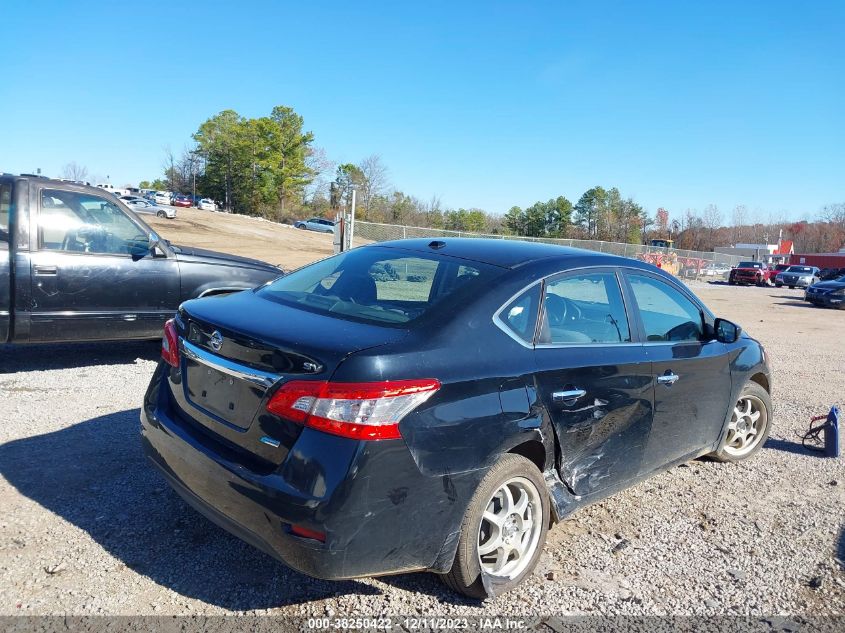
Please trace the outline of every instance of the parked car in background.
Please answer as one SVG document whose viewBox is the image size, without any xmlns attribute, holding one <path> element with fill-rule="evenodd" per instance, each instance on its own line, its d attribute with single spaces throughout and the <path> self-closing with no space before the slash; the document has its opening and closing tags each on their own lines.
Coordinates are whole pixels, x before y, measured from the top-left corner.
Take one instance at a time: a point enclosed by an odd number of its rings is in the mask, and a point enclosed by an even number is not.
<svg viewBox="0 0 845 633">
<path fill-rule="evenodd" d="M 452 589 L 480 599 L 514 588 L 536 568 L 550 523 L 667 468 L 705 454 L 730 463 L 750 457 L 764 444 L 771 422 L 770 374 L 763 348 L 733 323 L 716 317 L 679 281 L 645 262 L 554 245 L 503 240 L 437 238 L 389 242 L 357 248 L 300 269 L 258 289 L 208 301 L 187 301 L 164 329 L 162 355 L 143 402 L 140 422 L 144 451 L 178 493 L 210 520 L 304 573 L 330 580 L 422 570 L 437 571 Z"/>
<path fill-rule="evenodd" d="M 135 213 L 144 214 L 150 214 L 162 218 L 175 219 L 176 215 L 176 210 L 171 207 L 161 207 L 152 202 L 142 199 L 126 200 L 125 202 Z"/>
<path fill-rule="evenodd" d="M 752 261 L 739 262 L 740 263 L 730 271 L 728 281 L 730 285 L 739 284 L 743 284 L 768 285 L 774 274 L 774 270 L 764 263 Z"/>
<path fill-rule="evenodd" d="M 726 265 L 717 263 L 712 263 L 704 267 L 701 271 L 701 275 L 707 277 L 714 277 L 723 278 L 730 273 L 731 267 Z"/>
<path fill-rule="evenodd" d="M 217 206 L 213 200 L 207 198 L 203 198 L 198 201 L 197 206 L 200 210 L 213 211 L 217 211 Z"/>
<path fill-rule="evenodd" d="M 821 269 L 818 276 L 821 281 L 836 280 L 845 275 L 845 268 L 824 268 L 826 269 Z"/>
<path fill-rule="evenodd" d="M 177 195 L 172 198 L 171 203 L 172 206 L 182 207 L 185 208 L 189 208 L 193 206 L 193 202 L 190 196 L 184 195 Z"/>
<path fill-rule="evenodd" d="M 333 221 L 321 218 L 312 218 L 302 221 L 298 221 L 293 224 L 295 228 L 328 233 L 333 233 L 335 229 L 335 224 Z"/>
<path fill-rule="evenodd" d="M 818 267 L 808 266 L 793 265 L 777 275 L 774 282 L 777 288 L 785 285 L 792 289 L 796 287 L 802 287 L 806 288 L 819 281 L 819 271 Z"/>
<path fill-rule="evenodd" d="M 161 324 L 174 314 L 181 301 L 202 296 L 234 292 L 258 286 L 283 274 L 280 269 L 264 262 L 196 248 L 176 246 L 163 239 L 120 199 L 102 189 L 43 178 L 30 178 L 0 174 L 0 343 L 63 342 L 160 338 Z"/>
<path fill-rule="evenodd" d="M 818 306 L 845 309 L 845 275 L 836 279 L 821 281 L 810 286 L 805 290 L 804 299 Z"/>
<path fill-rule="evenodd" d="M 153 199 L 155 203 L 160 205 L 163 204 L 170 205 L 172 198 L 171 192 L 157 191 L 154 195 Z"/>
</svg>

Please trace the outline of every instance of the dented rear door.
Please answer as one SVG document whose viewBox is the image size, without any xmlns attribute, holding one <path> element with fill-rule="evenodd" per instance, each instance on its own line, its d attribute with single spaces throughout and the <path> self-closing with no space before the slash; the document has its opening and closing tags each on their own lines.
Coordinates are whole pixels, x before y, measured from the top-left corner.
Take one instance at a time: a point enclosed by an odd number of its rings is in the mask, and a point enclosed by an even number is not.
<svg viewBox="0 0 845 633">
<path fill-rule="evenodd" d="M 558 467 L 561 478 L 577 496 L 585 496 L 634 478 L 639 472 L 647 444 L 652 420 L 652 380 L 651 363 L 643 361 L 643 348 L 638 343 L 609 346 L 591 346 L 539 347 L 535 351 L 538 366 L 537 387 L 559 438 L 560 450 Z"/>
<path fill-rule="evenodd" d="M 537 367 L 537 388 L 557 434 L 560 447 L 558 468 L 561 477 L 578 496 L 590 495 L 629 480 L 639 473 L 650 432 L 653 408 L 652 369 L 635 328 L 631 327 L 619 273 L 611 268 L 597 267 L 562 273 L 544 282 L 539 339 L 534 351 Z"/>
</svg>

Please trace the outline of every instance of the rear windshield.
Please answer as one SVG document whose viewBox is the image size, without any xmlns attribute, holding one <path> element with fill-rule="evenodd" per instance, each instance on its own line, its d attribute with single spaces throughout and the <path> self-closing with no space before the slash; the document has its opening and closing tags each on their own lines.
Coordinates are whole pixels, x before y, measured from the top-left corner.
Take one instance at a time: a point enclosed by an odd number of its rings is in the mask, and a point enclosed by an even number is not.
<svg viewBox="0 0 845 633">
<path fill-rule="evenodd" d="M 370 323 L 399 326 L 405 325 L 441 308 L 456 307 L 479 293 L 505 271 L 499 267 L 433 254 L 378 247 L 366 247 L 349 251 L 297 270 L 258 290 L 258 294 L 264 298 L 310 311 Z"/>
<path fill-rule="evenodd" d="M 798 273 L 812 273 L 814 268 L 807 266 L 790 266 L 787 270 L 787 272 Z"/>
<path fill-rule="evenodd" d="M 758 262 L 741 262 L 739 265 L 740 268 L 762 268 L 762 264 Z"/>
</svg>

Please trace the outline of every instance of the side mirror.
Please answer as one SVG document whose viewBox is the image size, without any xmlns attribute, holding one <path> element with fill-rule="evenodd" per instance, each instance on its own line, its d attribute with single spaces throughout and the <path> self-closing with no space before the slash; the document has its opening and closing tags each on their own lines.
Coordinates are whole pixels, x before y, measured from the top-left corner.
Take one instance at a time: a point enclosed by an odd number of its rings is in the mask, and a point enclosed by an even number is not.
<svg viewBox="0 0 845 633">
<path fill-rule="evenodd" d="M 742 331 L 740 326 L 730 321 L 720 318 L 716 318 L 714 325 L 715 335 L 717 340 L 723 343 L 733 343 L 737 341 Z"/>
</svg>

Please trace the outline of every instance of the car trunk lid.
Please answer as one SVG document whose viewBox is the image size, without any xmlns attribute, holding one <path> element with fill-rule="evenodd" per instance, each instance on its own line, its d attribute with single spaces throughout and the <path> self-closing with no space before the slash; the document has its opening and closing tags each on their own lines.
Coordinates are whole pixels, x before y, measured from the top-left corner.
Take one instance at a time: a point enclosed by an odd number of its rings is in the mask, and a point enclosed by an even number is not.
<svg viewBox="0 0 845 633">
<path fill-rule="evenodd" d="M 171 383 L 174 399 L 182 417 L 212 440 L 222 442 L 248 459 L 256 458 L 269 467 L 281 463 L 301 431 L 302 426 L 266 412 L 267 401 L 279 386 L 290 380 L 328 380 L 345 357 L 357 351 L 394 342 L 405 336 L 406 330 L 369 325 L 312 313 L 266 300 L 249 291 L 222 297 L 213 297 L 187 302 L 180 310 L 177 321 L 180 339 L 181 361 L 180 384 Z"/>
</svg>

